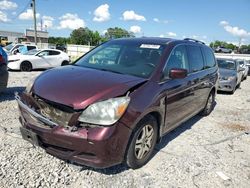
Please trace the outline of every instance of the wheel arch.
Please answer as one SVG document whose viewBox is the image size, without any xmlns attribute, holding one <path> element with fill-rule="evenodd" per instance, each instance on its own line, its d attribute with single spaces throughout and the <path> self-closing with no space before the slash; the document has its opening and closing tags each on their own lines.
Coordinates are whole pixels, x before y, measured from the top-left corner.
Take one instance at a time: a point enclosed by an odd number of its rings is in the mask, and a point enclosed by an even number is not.
<svg viewBox="0 0 250 188">
<path fill-rule="evenodd" d="M 33 70 L 34 67 L 32 63 L 31 62 L 31 61 L 25 59 L 25 60 L 20 61 L 19 68 L 21 71 L 21 67 L 22 63 L 26 62 L 29 63 L 30 63 L 30 64 Z"/>
</svg>

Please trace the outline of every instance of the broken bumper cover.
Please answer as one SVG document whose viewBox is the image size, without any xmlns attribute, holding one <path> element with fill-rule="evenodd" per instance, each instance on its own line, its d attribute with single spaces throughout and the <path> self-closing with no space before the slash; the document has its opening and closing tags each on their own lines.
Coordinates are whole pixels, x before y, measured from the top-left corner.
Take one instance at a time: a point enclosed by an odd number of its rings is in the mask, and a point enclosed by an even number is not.
<svg viewBox="0 0 250 188">
<path fill-rule="evenodd" d="M 123 162 L 124 156 L 128 142 L 131 130 L 119 122 L 110 127 L 82 128 L 80 128 L 76 131 L 71 131 L 65 127 L 58 125 L 52 121 L 40 115 L 23 102 L 20 97 L 16 96 L 20 111 L 20 121 L 22 125 L 21 132 L 24 139 L 29 141 L 35 145 L 38 145 L 45 149 L 47 153 L 62 159 L 84 165 L 99 168 L 106 168 Z"/>
</svg>

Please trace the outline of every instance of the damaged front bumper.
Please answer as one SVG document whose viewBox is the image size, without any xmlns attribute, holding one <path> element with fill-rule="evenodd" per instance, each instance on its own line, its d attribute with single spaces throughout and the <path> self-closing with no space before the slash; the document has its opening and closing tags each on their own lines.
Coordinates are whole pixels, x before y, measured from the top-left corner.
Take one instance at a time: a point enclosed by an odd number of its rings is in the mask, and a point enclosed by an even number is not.
<svg viewBox="0 0 250 188">
<path fill-rule="evenodd" d="M 118 122 L 110 127 L 95 127 L 91 128 L 81 127 L 77 127 L 77 129 L 71 129 L 71 126 L 67 126 L 57 123 L 45 116 L 40 114 L 36 107 L 40 106 L 36 102 L 33 97 L 25 93 L 20 96 L 16 95 L 16 100 L 17 100 L 20 112 L 20 121 L 22 125 L 20 129 L 24 139 L 36 145 L 40 146 L 46 150 L 46 152 L 61 159 L 92 167 L 103 168 L 109 167 L 123 162 L 125 152 L 131 132 L 131 130 L 123 124 Z M 76 116 L 72 115 L 74 120 Z M 73 120 L 70 121 L 72 125 Z"/>
</svg>

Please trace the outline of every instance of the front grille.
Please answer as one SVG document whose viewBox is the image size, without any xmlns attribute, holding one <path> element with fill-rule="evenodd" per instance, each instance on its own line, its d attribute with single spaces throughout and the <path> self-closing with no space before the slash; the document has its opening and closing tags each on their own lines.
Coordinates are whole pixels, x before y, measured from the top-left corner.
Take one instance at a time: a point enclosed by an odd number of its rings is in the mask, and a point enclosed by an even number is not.
<svg viewBox="0 0 250 188">
<path fill-rule="evenodd" d="M 56 103 L 45 100 L 37 96 L 34 97 L 39 106 L 38 113 L 59 125 L 65 126 L 69 126 L 68 125 L 74 113 L 73 109 L 70 109 L 70 107 L 67 107 L 63 105 L 57 104 Z"/>
</svg>

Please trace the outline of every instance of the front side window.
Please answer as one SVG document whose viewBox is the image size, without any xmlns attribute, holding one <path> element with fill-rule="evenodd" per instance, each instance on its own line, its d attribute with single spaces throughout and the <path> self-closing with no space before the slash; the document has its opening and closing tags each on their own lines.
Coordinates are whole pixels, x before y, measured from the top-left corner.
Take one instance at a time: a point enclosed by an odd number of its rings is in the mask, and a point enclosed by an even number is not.
<svg viewBox="0 0 250 188">
<path fill-rule="evenodd" d="M 201 50 L 199 46 L 188 45 L 187 48 L 188 52 L 188 56 L 190 67 L 190 73 L 199 71 L 203 69 L 204 67 L 203 57 L 202 54 Z"/>
<path fill-rule="evenodd" d="M 40 56 L 48 56 L 49 55 L 49 51 L 45 50 L 46 51 L 42 51 L 36 55 Z"/>
<path fill-rule="evenodd" d="M 164 70 L 164 75 L 168 77 L 171 69 L 177 68 L 186 69 L 188 70 L 189 69 L 188 62 L 186 47 L 183 45 L 179 46 L 176 46 L 178 47 L 174 48 L 167 62 L 166 68 Z"/>
<path fill-rule="evenodd" d="M 149 78 L 153 72 L 160 62 L 160 59 L 165 47 L 164 45 L 152 44 L 146 44 L 138 42 L 116 41 L 112 41 L 101 45 L 90 52 L 84 56 L 75 63 L 76 66 L 80 66 L 88 68 L 96 69 L 104 71 L 115 72 L 121 74 L 126 74 L 144 78 Z"/>
</svg>

